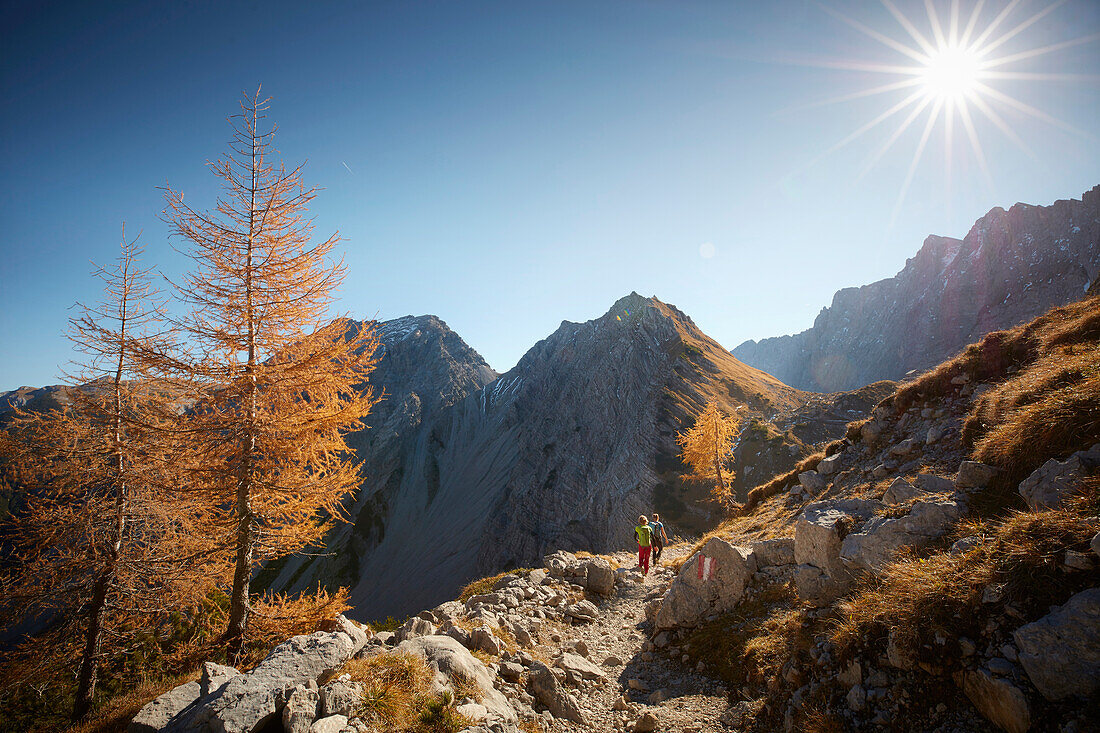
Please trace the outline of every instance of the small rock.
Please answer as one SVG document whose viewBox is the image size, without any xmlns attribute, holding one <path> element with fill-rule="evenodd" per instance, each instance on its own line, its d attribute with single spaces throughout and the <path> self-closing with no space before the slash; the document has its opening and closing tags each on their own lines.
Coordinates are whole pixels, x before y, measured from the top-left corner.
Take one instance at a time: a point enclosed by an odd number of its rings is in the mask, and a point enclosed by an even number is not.
<svg viewBox="0 0 1100 733">
<path fill-rule="evenodd" d="M 604 666 L 612 667 L 619 666 L 623 664 L 620 658 L 614 655 L 608 655 L 603 662 Z"/>
<path fill-rule="evenodd" d="M 976 646 L 973 641 L 966 637 L 959 637 L 958 641 L 961 656 L 965 657 L 969 657 L 975 654 L 976 650 Z"/>
<path fill-rule="evenodd" d="M 627 683 L 629 688 L 637 691 L 644 692 L 650 691 L 649 687 L 643 680 L 636 678 L 630 678 Z"/>
<path fill-rule="evenodd" d="M 636 733 L 652 733 L 657 730 L 657 718 L 651 713 L 646 711 L 635 723 L 632 730 Z"/>
<path fill-rule="evenodd" d="M 1091 570 L 1094 564 L 1092 558 L 1089 554 L 1079 552 L 1071 550 L 1066 550 L 1064 563 L 1067 568 L 1084 571 Z"/>
<path fill-rule="evenodd" d="M 866 692 L 861 685 L 856 684 L 852 686 L 846 696 L 847 703 L 850 710 L 854 712 L 859 712 L 863 710 L 866 704 Z"/>
<path fill-rule="evenodd" d="M 1008 677 L 1012 675 L 1013 669 L 1013 665 L 1007 660 L 1001 657 L 994 657 L 988 661 L 986 667 L 994 674 L 1003 677 Z"/>
<path fill-rule="evenodd" d="M 315 721 L 309 729 L 309 733 L 339 733 L 347 726 L 348 718 L 343 715 L 332 715 Z"/>
<path fill-rule="evenodd" d="M 968 489 L 983 488 L 989 485 L 989 483 L 998 472 L 996 468 L 974 461 L 961 461 L 955 483 L 959 489 Z"/>
<path fill-rule="evenodd" d="M 670 698 L 672 695 L 671 691 L 666 688 L 661 688 L 651 693 L 647 698 L 650 704 L 658 704 Z"/>
</svg>

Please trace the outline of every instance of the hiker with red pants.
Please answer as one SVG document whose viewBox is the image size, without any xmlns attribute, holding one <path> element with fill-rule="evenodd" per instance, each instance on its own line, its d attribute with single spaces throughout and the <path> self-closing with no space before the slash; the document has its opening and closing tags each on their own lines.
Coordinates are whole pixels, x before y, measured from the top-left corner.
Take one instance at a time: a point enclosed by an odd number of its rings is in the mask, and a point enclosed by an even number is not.
<svg viewBox="0 0 1100 733">
<path fill-rule="evenodd" d="M 636 538 L 638 545 L 638 554 L 639 560 L 638 564 L 642 571 L 644 576 L 648 575 L 652 535 L 652 530 L 646 517 L 643 515 L 638 518 L 639 525 L 634 528 Z"/>
</svg>

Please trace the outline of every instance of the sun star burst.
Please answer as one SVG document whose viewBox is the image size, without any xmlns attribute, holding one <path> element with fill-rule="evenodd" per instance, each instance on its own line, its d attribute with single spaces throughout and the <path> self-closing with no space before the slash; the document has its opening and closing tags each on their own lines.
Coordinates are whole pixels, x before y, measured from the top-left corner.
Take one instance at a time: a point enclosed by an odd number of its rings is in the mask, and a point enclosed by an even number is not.
<svg viewBox="0 0 1100 733">
<path fill-rule="evenodd" d="M 902 93 L 902 98 L 810 161 L 809 166 L 887 122 L 900 120 L 891 134 L 873 152 L 858 177 L 865 176 L 915 123 L 921 131 L 890 221 L 896 219 L 933 133 L 941 126 L 944 142 L 944 183 L 950 203 L 956 123 L 961 126 L 978 167 L 991 190 L 994 184 L 974 120 L 979 115 L 1032 158 L 1033 153 L 1001 113 L 1009 110 L 1087 138 L 1091 136 L 996 88 L 999 81 L 1098 81 L 1094 75 L 1042 73 L 1020 69 L 1018 64 L 1067 48 L 1097 41 L 1100 33 L 1002 55 L 997 50 L 1016 37 L 1026 38 L 1025 32 L 1068 0 L 1055 0 L 1025 18 L 1017 11 L 1023 0 L 1011 0 L 999 10 L 986 8 L 985 0 L 975 0 L 964 19 L 960 0 L 951 0 L 943 19 L 933 0 L 924 0 L 926 18 L 921 20 L 924 32 L 891 0 L 879 0 L 908 37 L 904 42 L 823 4 L 823 11 L 904 57 L 900 62 L 890 64 L 843 60 L 816 62 L 811 65 L 894 76 L 895 81 L 803 106 L 814 107 L 874 96 Z"/>
</svg>

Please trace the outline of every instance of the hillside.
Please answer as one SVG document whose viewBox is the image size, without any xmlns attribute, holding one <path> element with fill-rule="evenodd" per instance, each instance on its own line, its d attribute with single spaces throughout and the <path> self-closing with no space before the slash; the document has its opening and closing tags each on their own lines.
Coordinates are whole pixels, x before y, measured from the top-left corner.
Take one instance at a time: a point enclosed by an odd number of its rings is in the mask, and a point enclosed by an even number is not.
<svg viewBox="0 0 1100 733">
<path fill-rule="evenodd" d="M 390 395 L 368 429 L 350 440 L 366 462 L 364 489 L 348 506 L 352 522 L 333 531 L 321 556 L 292 558 L 263 571 L 262 584 L 281 591 L 350 584 L 357 619 L 406 614 L 449 597 L 468 579 L 536 562 L 546 551 L 559 547 L 600 552 L 629 545 L 631 525 L 640 512 L 662 511 L 674 531 L 694 535 L 713 527 L 721 517 L 705 486 L 683 483 L 675 436 L 713 398 L 730 411 L 745 404 L 747 433 L 739 448 L 739 489 L 746 490 L 758 476 L 788 469 L 822 442 L 841 434 L 844 424 L 882 398 L 877 388 L 832 398 L 804 393 L 738 361 L 675 307 L 631 293 L 599 318 L 582 324 L 565 322 L 552 334 L 532 347 L 514 368 L 495 379 L 472 349 L 455 347 L 445 369 L 436 365 L 435 343 L 462 343 L 441 321 L 428 317 L 381 324 L 386 354 L 371 381 Z M 824 430 L 804 432 L 808 414 L 834 414 Z"/>
<path fill-rule="evenodd" d="M 978 220 L 963 240 L 929 235 L 920 251 L 893 277 L 856 288 L 838 290 L 830 306 L 823 309 L 810 329 L 794 335 L 745 342 L 732 351 L 739 360 L 771 373 L 788 384 L 807 390 L 830 392 L 855 388 L 882 379 L 901 379 L 912 370 L 924 371 L 989 332 L 1027 322 L 1053 307 L 1079 300 L 1100 275 L 1100 189 L 1099 185 L 1081 196 L 1042 207 L 1019 203 L 1007 210 L 997 207 Z"/>
</svg>

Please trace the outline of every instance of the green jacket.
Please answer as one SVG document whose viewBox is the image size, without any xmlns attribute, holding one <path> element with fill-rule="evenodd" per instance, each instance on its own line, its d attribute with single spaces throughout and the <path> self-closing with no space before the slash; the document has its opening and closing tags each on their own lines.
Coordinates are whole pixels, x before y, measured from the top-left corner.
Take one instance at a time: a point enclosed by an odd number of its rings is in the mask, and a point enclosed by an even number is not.
<svg viewBox="0 0 1100 733">
<path fill-rule="evenodd" d="M 637 541 L 639 546 L 646 547 L 650 546 L 651 542 L 652 531 L 649 524 L 636 526 L 634 529 Z"/>
</svg>

